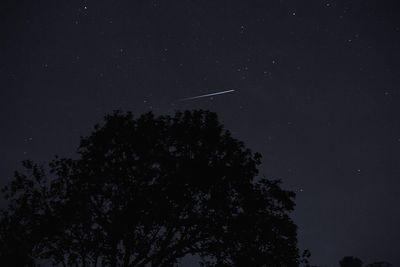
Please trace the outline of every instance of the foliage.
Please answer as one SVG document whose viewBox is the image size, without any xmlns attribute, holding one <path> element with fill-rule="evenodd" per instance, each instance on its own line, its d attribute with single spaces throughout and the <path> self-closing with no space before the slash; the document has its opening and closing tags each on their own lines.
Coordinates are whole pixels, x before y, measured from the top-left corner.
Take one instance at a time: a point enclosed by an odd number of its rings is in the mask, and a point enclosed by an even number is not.
<svg viewBox="0 0 400 267">
<path fill-rule="evenodd" d="M 350 256 L 347 256 L 340 260 L 339 263 L 341 267 L 362 267 L 362 261 L 358 258 Z"/>
<path fill-rule="evenodd" d="M 196 111 L 177 112 L 174 116 L 155 117 L 151 112 L 136 119 L 129 113 L 116 112 L 105 117 L 104 126 L 96 125 L 93 133 L 86 138 L 82 138 L 78 150 L 78 159 L 56 158 L 49 164 L 49 171 L 30 161 L 24 161 L 25 173 L 16 172 L 14 180 L 3 192 L 9 204 L 1 213 L 0 230 L 0 260 L 18 265 L 32 265 L 42 260 L 51 260 L 52 264 L 63 265 L 95 266 L 100 264 L 107 266 L 173 266 L 184 256 L 190 254 L 201 255 L 203 266 L 298 266 L 301 261 L 297 247 L 296 226 L 287 214 L 294 208 L 294 193 L 282 190 L 278 181 L 273 181 L 257 176 L 261 156 L 246 149 L 243 143 L 235 139 L 219 122 L 215 113 L 200 110 Z"/>
</svg>

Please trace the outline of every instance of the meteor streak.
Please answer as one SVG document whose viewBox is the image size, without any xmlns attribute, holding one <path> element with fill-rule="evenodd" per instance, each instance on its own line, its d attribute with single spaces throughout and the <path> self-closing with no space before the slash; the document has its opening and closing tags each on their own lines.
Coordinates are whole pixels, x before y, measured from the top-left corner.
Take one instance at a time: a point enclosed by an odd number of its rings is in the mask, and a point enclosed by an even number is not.
<svg viewBox="0 0 400 267">
<path fill-rule="evenodd" d="M 211 97 L 212 96 L 224 94 L 233 92 L 236 90 L 227 90 L 225 91 L 224 91 L 213 93 L 202 95 L 191 97 L 180 99 L 177 101 L 184 101 L 196 99 L 207 97 Z"/>
</svg>

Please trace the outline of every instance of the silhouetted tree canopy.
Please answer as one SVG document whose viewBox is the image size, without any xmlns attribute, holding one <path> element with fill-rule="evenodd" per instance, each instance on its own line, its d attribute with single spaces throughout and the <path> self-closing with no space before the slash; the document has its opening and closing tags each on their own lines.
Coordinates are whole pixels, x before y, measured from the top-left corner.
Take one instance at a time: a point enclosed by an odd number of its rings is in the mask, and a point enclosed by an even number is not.
<svg viewBox="0 0 400 267">
<path fill-rule="evenodd" d="M 60 265 L 97 266 L 174 266 L 187 254 L 196 254 L 201 256 L 203 266 L 299 266 L 301 260 L 297 246 L 296 226 L 287 214 L 294 208 L 294 193 L 280 189 L 279 181 L 265 179 L 258 176 L 259 154 L 253 153 L 231 135 L 219 122 L 215 113 L 200 110 L 196 111 L 177 112 L 174 116 L 155 117 L 151 112 L 136 119 L 129 113 L 116 112 L 105 117 L 105 122 L 102 126 L 96 125 L 94 131 L 90 136 L 81 139 L 77 159 L 56 158 L 45 168 L 29 161 L 23 162 L 26 172 L 16 172 L 12 183 L 2 191 L 8 201 L 8 207 L 2 211 L 0 225 L 0 260 L 18 265 L 29 265 L 39 261 L 47 260 Z"/>
<path fill-rule="evenodd" d="M 347 256 L 340 260 L 339 262 L 340 266 L 343 267 L 362 267 L 362 260 L 359 259 L 359 258 L 351 256 Z"/>
</svg>

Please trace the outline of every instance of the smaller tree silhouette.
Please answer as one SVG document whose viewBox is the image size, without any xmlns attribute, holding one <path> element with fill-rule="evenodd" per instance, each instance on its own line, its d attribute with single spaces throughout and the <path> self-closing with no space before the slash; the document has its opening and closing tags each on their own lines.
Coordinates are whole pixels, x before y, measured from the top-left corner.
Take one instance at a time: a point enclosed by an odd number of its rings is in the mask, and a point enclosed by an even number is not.
<svg viewBox="0 0 400 267">
<path fill-rule="evenodd" d="M 346 256 L 341 260 L 339 262 L 340 266 L 343 267 L 362 267 L 362 260 L 361 260 L 358 258 L 351 256 Z"/>
</svg>

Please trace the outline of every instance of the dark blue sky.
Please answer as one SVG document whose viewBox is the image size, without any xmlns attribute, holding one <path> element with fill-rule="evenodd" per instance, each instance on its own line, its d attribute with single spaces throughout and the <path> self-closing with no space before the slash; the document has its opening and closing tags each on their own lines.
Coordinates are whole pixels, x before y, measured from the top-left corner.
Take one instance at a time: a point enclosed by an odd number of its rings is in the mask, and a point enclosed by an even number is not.
<svg viewBox="0 0 400 267">
<path fill-rule="evenodd" d="M 115 109 L 131 110 L 136 115 L 152 110 L 157 114 L 171 113 L 177 109 L 203 108 L 218 112 L 225 126 L 250 147 L 263 155 L 262 173 L 268 177 L 282 179 L 284 187 L 297 192 L 297 208 L 293 216 L 299 228 L 300 247 L 312 250 L 312 264 L 336 266 L 339 259 L 347 255 L 358 256 L 366 263 L 384 259 L 400 266 L 398 251 L 400 216 L 400 64 L 400 6 L 394 1 L 362 0 L 324 1 L 320 0 L 300 1 L 291 0 L 211 1 L 189 0 L 183 1 L 118 1 L 114 0 L 22 1 L 5 1 L 0 8 L 0 27 L 2 34 L 0 45 L 0 115 L 1 121 L 0 142 L 3 159 L 0 164 L 0 184 L 4 185 L 22 160 L 28 158 L 41 162 L 50 160 L 54 154 L 73 155 L 81 135 L 88 135 L 94 124 L 101 121 L 103 115 Z M 182 102 L 176 99 L 234 89 L 234 93 Z"/>
</svg>

